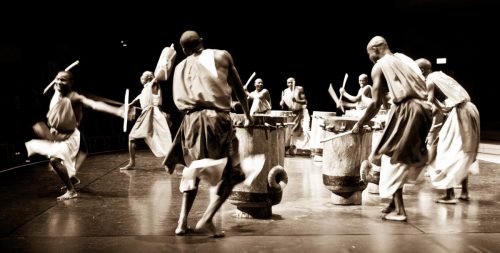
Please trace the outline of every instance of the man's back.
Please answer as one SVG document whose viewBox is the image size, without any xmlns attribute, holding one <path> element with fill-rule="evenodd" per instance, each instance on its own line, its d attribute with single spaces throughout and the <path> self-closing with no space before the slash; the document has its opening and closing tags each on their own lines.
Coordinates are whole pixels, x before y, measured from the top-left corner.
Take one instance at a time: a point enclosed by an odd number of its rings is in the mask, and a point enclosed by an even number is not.
<svg viewBox="0 0 500 253">
<path fill-rule="evenodd" d="M 224 50 L 218 50 L 206 49 L 198 53 L 189 56 L 176 66 L 174 74 L 173 87 L 173 97 L 177 107 L 181 110 L 191 110 L 197 108 L 208 108 L 226 111 L 230 110 L 231 95 L 232 89 L 228 84 L 229 68 L 231 65 L 227 58 Z"/>
</svg>

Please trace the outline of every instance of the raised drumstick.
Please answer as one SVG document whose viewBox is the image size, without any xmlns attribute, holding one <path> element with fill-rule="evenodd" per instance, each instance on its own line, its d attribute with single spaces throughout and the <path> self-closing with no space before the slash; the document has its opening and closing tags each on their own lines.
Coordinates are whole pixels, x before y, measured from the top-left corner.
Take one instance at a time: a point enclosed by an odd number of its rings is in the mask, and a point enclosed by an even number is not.
<svg viewBox="0 0 500 253">
<path fill-rule="evenodd" d="M 74 62 L 66 68 L 65 67 L 65 71 L 69 71 L 70 70 L 75 66 L 79 64 L 79 60 L 78 60 Z M 44 94 L 54 85 L 55 81 L 55 79 L 50 82 L 48 86 L 44 89 L 43 94 Z"/>
<path fill-rule="evenodd" d="M 339 100 L 340 104 L 340 106 L 343 113 L 344 111 L 343 105 L 342 103 L 342 99 L 343 93 L 341 93 L 340 96 Z M 342 87 L 344 90 L 348 76 L 348 74 L 346 73 L 344 78 Z"/>
</svg>

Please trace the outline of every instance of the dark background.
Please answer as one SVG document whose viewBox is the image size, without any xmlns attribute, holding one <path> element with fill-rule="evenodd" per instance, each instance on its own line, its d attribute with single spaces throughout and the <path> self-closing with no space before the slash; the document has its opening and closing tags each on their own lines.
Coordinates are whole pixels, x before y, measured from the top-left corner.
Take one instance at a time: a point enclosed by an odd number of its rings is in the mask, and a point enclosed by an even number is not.
<svg viewBox="0 0 500 253">
<path fill-rule="evenodd" d="M 264 85 L 271 93 L 273 108 L 278 110 L 281 90 L 285 88 L 287 77 L 292 76 L 305 88 L 309 111 L 335 111 L 335 106 L 327 91 L 330 82 L 336 90 L 341 86 L 345 72 L 350 75 L 345 89 L 354 95 L 358 88 L 357 78 L 360 73 L 370 73 L 372 65 L 367 56 L 366 45 L 375 34 L 385 36 L 393 52 L 401 52 L 415 59 L 424 57 L 434 62 L 437 57 L 447 57 L 447 65 L 434 65 L 434 70 L 442 70 L 451 75 L 468 91 L 481 114 L 482 140 L 500 140 L 500 121 L 496 114 L 499 90 L 498 79 L 498 43 L 492 39 L 498 37 L 499 8 L 495 1 L 410 0 L 406 1 L 351 1 L 347 3 L 305 1 L 295 4 L 260 1 L 157 3 L 140 2 L 132 4 L 96 2 L 52 4 L 23 4 L 2 8 L 0 20 L 2 31 L 0 39 L 1 107 L 0 166 L 6 167 L 24 163 L 24 158 L 16 153 L 23 149 L 23 143 L 32 138 L 31 124 L 44 119 L 50 97 L 40 94 L 58 72 L 76 60 L 80 60 L 80 64 L 72 70 L 76 78 L 75 90 L 123 102 L 126 87 L 130 89 L 131 99 L 140 93 L 141 87 L 139 77 L 144 70 L 154 70 L 162 49 L 174 42 L 178 54 L 176 63 L 185 58 L 177 41 L 184 30 L 197 30 L 204 39 L 206 48 L 226 49 L 231 53 L 244 83 L 254 71 L 264 81 Z M 122 133 L 120 118 L 85 109 L 82 128 L 90 142 L 92 151 L 126 148 L 126 133 Z M 180 117 L 171 98 L 171 80 L 162 83 L 164 95 L 164 110 L 172 115 L 174 123 L 172 131 L 176 131 Z"/>
</svg>

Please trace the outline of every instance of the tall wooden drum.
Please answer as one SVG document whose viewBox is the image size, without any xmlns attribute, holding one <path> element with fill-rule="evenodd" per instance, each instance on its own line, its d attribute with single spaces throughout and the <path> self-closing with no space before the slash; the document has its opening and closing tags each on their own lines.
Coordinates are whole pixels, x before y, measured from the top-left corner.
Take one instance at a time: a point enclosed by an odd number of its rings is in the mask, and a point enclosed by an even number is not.
<svg viewBox="0 0 500 253">
<path fill-rule="evenodd" d="M 246 127 L 236 124 L 236 136 L 239 142 L 238 150 L 241 162 L 246 157 L 260 154 L 264 154 L 265 158 L 265 163 L 260 173 L 255 179 L 250 186 L 243 184 L 236 185 L 233 190 L 229 198 L 230 202 L 238 207 L 237 215 L 240 217 L 269 218 L 272 216 L 272 206 L 280 203 L 282 196 L 282 192 L 288 181 L 287 174 L 283 167 L 284 163 L 285 148 L 284 143 L 287 116 L 254 115 L 254 125 Z M 242 122 L 245 115 L 237 114 L 232 115 L 233 122 Z"/>
<path fill-rule="evenodd" d="M 286 126 L 285 131 L 285 136 L 284 140 L 285 146 L 285 150 L 286 150 L 290 147 L 291 143 L 291 139 L 293 123 L 293 116 L 294 116 L 292 111 L 282 110 L 271 110 L 270 115 L 271 116 L 282 116 L 286 117 L 285 126 Z"/>
<path fill-rule="evenodd" d="M 365 131 L 361 134 L 349 134 L 336 137 L 335 136 L 351 129 L 357 121 L 357 119 L 344 117 L 330 117 L 326 123 L 326 128 L 325 137 L 323 144 L 323 161 L 322 165 L 323 177 L 323 183 L 332 193 L 332 203 L 340 205 L 360 205 L 362 202 L 362 192 L 366 187 L 366 183 L 361 181 L 360 174 L 360 166 L 363 160 L 367 160 L 370 154 L 372 145 L 372 131 Z"/>
<path fill-rule="evenodd" d="M 322 161 L 323 148 L 323 144 L 319 141 L 325 138 L 325 132 L 323 128 L 325 116 L 335 116 L 336 114 L 335 112 L 313 111 L 311 127 L 311 131 L 310 144 L 311 154 L 314 158 L 314 161 Z"/>
</svg>

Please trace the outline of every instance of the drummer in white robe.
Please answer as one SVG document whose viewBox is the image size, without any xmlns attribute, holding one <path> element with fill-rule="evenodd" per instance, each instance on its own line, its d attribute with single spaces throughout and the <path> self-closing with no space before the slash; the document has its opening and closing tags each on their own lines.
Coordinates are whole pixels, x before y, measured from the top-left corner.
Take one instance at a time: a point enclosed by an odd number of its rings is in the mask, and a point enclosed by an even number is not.
<svg viewBox="0 0 500 253">
<path fill-rule="evenodd" d="M 25 143 L 28 156 L 38 154 L 48 157 L 52 168 L 58 175 L 66 186 L 66 192 L 57 198 L 57 200 L 64 200 L 79 197 L 70 178 L 76 175 L 76 171 L 75 167 L 77 154 L 80 147 L 80 132 L 78 128 L 82 115 L 82 105 L 87 107 L 121 117 L 124 115 L 124 107 L 115 107 L 99 101 L 92 100 L 72 90 L 73 80 L 73 76 L 71 72 L 67 71 L 60 71 L 57 75 L 54 81 L 54 93 L 49 106 L 49 111 L 47 114 L 47 123 L 43 122 L 39 122 L 33 126 L 36 135 L 41 138 L 32 140 Z"/>
</svg>

